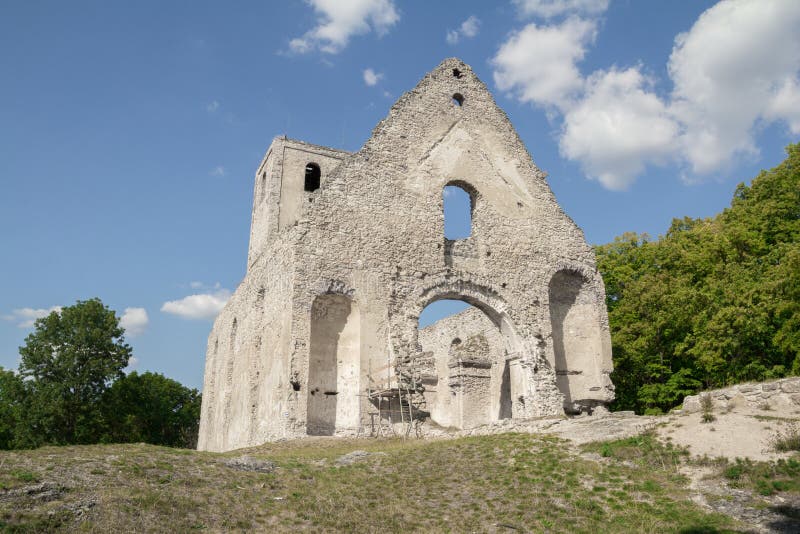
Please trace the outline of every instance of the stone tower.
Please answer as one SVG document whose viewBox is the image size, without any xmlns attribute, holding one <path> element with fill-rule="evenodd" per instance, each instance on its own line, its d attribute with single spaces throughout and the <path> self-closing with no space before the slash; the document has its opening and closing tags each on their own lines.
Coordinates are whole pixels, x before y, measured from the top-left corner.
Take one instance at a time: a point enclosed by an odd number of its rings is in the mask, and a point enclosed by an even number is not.
<svg viewBox="0 0 800 534">
<path fill-rule="evenodd" d="M 465 427 L 505 418 L 528 418 L 591 410 L 613 399 L 611 350 L 603 282 L 582 232 L 562 210 L 508 119 L 470 67 L 457 59 L 447 59 L 402 96 L 359 151 L 350 153 L 279 137 L 274 139 L 256 173 L 247 274 L 214 324 L 208 343 L 198 449 L 222 451 L 294 436 L 368 434 L 375 425 L 376 399 L 368 393 L 378 388 L 376 376 L 392 376 L 400 367 L 416 375 L 429 406 L 416 417 L 428 417 L 447 426 Z M 467 239 L 449 240 L 444 237 L 443 188 L 455 184 L 470 195 L 472 233 Z M 420 330 L 417 321 L 424 307 L 439 299 L 460 299 L 477 308 Z"/>
</svg>

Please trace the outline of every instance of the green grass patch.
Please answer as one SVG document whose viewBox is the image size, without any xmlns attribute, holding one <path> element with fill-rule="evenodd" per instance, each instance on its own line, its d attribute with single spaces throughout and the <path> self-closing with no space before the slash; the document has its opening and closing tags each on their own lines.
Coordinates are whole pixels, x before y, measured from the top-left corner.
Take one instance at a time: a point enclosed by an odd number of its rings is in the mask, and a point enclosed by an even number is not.
<svg viewBox="0 0 800 534">
<path fill-rule="evenodd" d="M 643 467 L 650 467 L 664 469 L 674 469 L 684 460 L 689 457 L 688 449 L 676 446 L 671 443 L 661 443 L 656 437 L 654 432 L 647 432 L 637 436 L 619 440 L 587 444 L 582 448 L 586 451 L 599 453 L 603 457 L 632 462 Z"/>
<path fill-rule="evenodd" d="M 70 486 L 70 490 L 44 503 L 23 495 L 0 503 L 0 514 L 5 530 L 31 530 L 25 525 L 38 525 L 49 531 L 230 531 L 354 531 L 469 532 L 473 531 L 632 532 L 718 531 L 734 526 L 731 519 L 702 510 L 686 498 L 684 481 L 675 475 L 673 464 L 684 452 L 660 445 L 650 436 L 588 446 L 608 457 L 630 460 L 633 464 L 607 465 L 579 457 L 562 439 L 520 433 L 436 441 L 408 440 L 351 440 L 317 439 L 280 443 L 224 454 L 189 452 L 136 444 L 55 448 L 10 453 L 0 464 L 0 480 L 13 480 L 12 472 L 46 473 L 41 481 Z M 244 454 L 273 461 L 278 469 L 269 473 L 241 471 L 225 466 L 225 459 Z M 335 467 L 336 458 L 357 449 L 378 453 L 350 466 Z M 93 502 L 78 521 L 63 514 L 89 499 Z M 42 523 L 62 512 L 60 522 Z M 48 464 L 56 469 L 43 471 Z"/>
<path fill-rule="evenodd" d="M 722 475 L 728 480 L 730 485 L 734 487 L 751 489 L 762 495 L 770 495 L 780 492 L 789 492 L 800 493 L 800 462 L 797 458 L 781 459 L 770 462 L 755 462 L 751 460 L 737 458 L 736 461 L 722 468 Z"/>
</svg>

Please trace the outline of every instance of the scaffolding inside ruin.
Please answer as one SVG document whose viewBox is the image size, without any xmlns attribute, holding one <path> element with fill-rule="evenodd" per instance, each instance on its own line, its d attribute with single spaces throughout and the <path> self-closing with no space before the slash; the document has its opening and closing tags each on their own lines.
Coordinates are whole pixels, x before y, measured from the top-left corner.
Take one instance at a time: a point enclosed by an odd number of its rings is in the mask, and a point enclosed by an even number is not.
<svg viewBox="0 0 800 534">
<path fill-rule="evenodd" d="M 425 410 L 426 404 L 424 393 L 425 389 L 419 376 L 411 370 L 410 361 L 401 366 L 392 361 L 392 357 L 388 354 L 386 366 L 373 371 L 370 364 L 367 376 L 368 380 L 366 395 L 368 402 L 372 409 L 368 414 L 371 426 L 370 435 L 378 437 L 385 435 L 399 435 L 395 429 L 398 421 L 402 429 L 401 436 L 409 437 L 413 430 L 415 437 L 421 437 L 421 424 L 424 416 L 428 415 Z M 383 428 L 386 422 L 389 430 Z"/>
</svg>

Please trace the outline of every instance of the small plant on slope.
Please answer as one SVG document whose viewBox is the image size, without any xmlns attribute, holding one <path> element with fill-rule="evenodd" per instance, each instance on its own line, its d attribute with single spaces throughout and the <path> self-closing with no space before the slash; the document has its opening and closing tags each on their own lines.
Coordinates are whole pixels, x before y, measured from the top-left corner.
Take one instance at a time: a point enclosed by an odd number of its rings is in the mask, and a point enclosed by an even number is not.
<svg viewBox="0 0 800 534">
<path fill-rule="evenodd" d="M 713 422 L 716 418 L 712 412 L 713 410 L 713 400 L 710 394 L 705 394 L 700 396 L 700 403 L 702 411 L 702 422 L 707 423 Z"/>
</svg>

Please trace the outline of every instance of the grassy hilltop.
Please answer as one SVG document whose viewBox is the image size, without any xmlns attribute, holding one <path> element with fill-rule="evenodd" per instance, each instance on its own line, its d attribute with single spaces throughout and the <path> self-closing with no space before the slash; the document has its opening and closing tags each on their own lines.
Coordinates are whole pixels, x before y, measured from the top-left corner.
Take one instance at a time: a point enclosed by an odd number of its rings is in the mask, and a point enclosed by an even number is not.
<svg viewBox="0 0 800 534">
<path fill-rule="evenodd" d="M 79 532 L 291 531 L 297 530 L 377 532 L 419 531 L 434 532 L 714 532 L 737 528 L 729 517 L 707 512 L 688 500 L 687 480 L 675 469 L 685 455 L 679 450 L 658 445 L 650 436 L 579 448 L 557 438 L 520 434 L 507 434 L 436 441 L 410 440 L 346 440 L 316 439 L 267 445 L 245 451 L 263 471 L 248 471 L 227 464 L 244 453 L 214 454 L 140 444 L 55 447 L 0 453 L 0 525 L 8 532 L 59 531 Z M 357 449 L 367 453 L 348 462 L 336 460 Z"/>
</svg>

